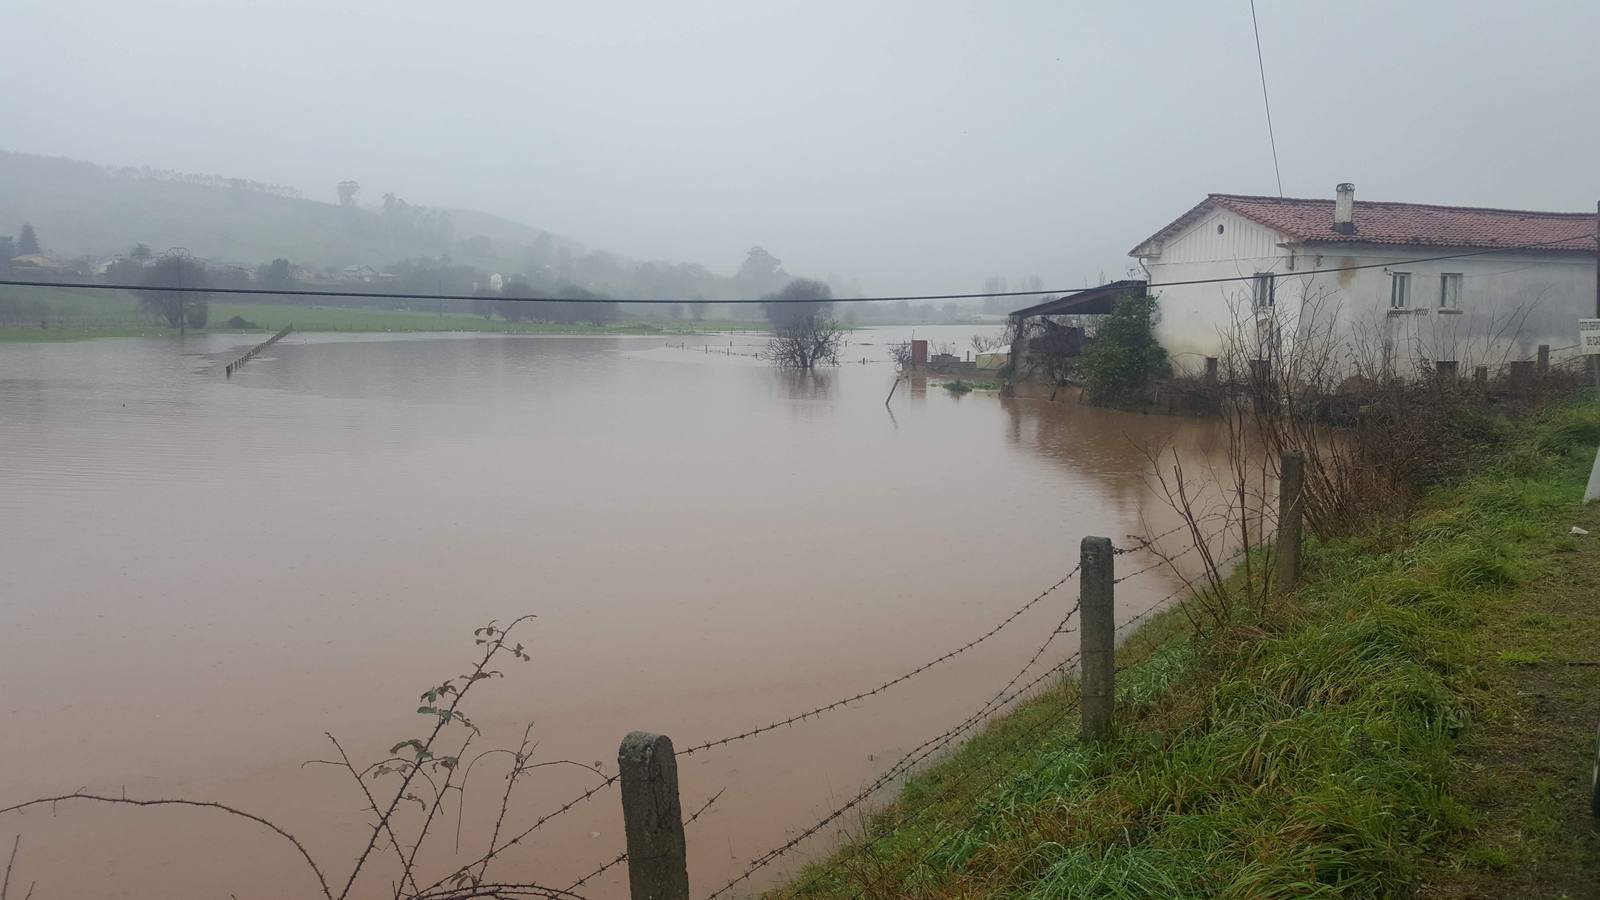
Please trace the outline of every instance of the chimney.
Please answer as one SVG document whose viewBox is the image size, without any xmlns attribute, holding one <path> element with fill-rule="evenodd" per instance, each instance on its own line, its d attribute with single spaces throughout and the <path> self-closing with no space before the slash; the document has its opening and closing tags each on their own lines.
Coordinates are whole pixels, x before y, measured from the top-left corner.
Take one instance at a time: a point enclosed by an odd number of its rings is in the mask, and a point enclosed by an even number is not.
<svg viewBox="0 0 1600 900">
<path fill-rule="evenodd" d="M 1336 197 L 1333 226 L 1334 231 L 1343 234 L 1354 234 L 1356 229 L 1353 217 L 1354 194 L 1355 188 L 1354 183 L 1339 183 L 1336 188 Z"/>
</svg>

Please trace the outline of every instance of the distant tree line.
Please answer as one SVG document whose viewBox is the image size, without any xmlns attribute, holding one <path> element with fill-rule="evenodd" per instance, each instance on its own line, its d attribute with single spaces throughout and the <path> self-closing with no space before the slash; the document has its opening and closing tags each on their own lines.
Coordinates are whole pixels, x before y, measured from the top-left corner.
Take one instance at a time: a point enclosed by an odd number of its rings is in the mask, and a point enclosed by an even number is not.
<svg viewBox="0 0 1600 900">
<path fill-rule="evenodd" d="M 185 252 L 157 251 L 141 241 L 116 258 L 46 259 L 29 269 L 32 276 L 69 282 L 95 281 L 138 286 L 141 307 L 173 327 L 202 327 L 209 307 L 206 296 L 191 291 L 185 299 L 170 289 L 181 279 L 190 286 L 267 291 L 336 289 L 367 296 L 316 299 L 320 305 L 359 305 L 472 314 L 509 321 L 560 324 L 606 324 L 628 319 L 672 322 L 716 319 L 789 324 L 776 308 L 763 304 L 717 305 L 721 299 L 766 298 L 787 290 L 812 291 L 822 298 L 811 312 L 829 311 L 821 320 L 843 327 L 894 322 L 917 323 L 958 322 L 970 316 L 973 308 L 951 302 L 850 304 L 830 282 L 792 277 L 777 257 L 762 247 L 751 247 L 732 276 L 719 276 L 699 264 L 631 261 L 602 250 L 589 251 L 543 232 L 533 242 L 510 249 L 480 234 L 456 244 L 470 254 L 405 257 L 378 270 L 362 266 L 316 266 L 281 257 L 253 266 L 208 263 Z M 414 206 L 389 193 L 377 219 L 399 235 L 451 228 L 448 213 Z M 44 253 L 33 225 L 24 222 L 16 236 L 0 235 L 0 274 L 11 274 L 13 258 Z M 522 262 L 518 270 L 497 272 L 483 264 L 514 251 Z M 303 298 L 261 294 L 252 301 L 294 305 L 308 302 Z M 665 298 L 676 302 L 623 308 L 617 300 Z M 470 301 L 413 300 L 413 296 L 439 294 L 473 297 Z M 40 309 L 11 310 L 10 318 L 34 321 Z M 349 181 L 340 193 L 353 204 L 361 186 Z M 526 302 L 525 298 L 568 298 L 574 302 Z"/>
</svg>

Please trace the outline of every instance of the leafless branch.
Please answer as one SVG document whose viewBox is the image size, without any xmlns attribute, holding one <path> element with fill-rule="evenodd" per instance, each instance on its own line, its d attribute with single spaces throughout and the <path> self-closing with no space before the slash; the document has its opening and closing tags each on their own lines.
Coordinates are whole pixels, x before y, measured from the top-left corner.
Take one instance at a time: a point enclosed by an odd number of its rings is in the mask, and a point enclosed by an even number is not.
<svg viewBox="0 0 1600 900">
<path fill-rule="evenodd" d="M 320 868 L 301 842 L 286 830 L 260 816 L 218 802 L 177 799 L 140 800 L 123 797 L 110 797 L 80 792 L 36 799 L 0 809 L 0 815 L 22 811 L 32 807 L 72 800 L 81 800 L 99 803 L 142 807 L 173 806 L 212 809 L 254 822 L 269 829 L 293 845 L 315 877 L 324 896 L 332 900 L 333 896 Z"/>
</svg>

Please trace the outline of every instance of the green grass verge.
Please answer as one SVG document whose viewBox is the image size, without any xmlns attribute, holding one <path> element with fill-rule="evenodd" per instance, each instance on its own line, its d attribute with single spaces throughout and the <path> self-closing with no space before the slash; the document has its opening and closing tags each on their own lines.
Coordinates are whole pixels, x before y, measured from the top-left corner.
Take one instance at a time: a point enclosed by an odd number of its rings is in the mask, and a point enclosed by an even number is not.
<svg viewBox="0 0 1600 900">
<path fill-rule="evenodd" d="M 1489 471 L 1431 495 L 1420 511 L 1351 539 L 1308 548 L 1306 585 L 1268 610 L 1240 610 L 1232 627 L 1197 636 L 1180 610 L 1157 616 L 1119 652 L 1119 736 L 1104 746 L 1077 743 L 1075 719 L 1051 715 L 1069 705 L 1075 689 L 1069 682 L 1023 705 L 941 763 L 909 780 L 895 805 L 861 822 L 844 847 L 769 895 L 779 897 L 1077 898 L 1503 896 L 1509 884 L 1543 886 L 1538 896 L 1586 895 L 1551 886 L 1590 884 L 1600 855 L 1584 811 L 1594 712 L 1583 699 L 1598 687 L 1593 668 L 1560 667 L 1589 681 L 1571 697 L 1574 734 L 1556 735 L 1528 711 L 1527 678 L 1565 656 L 1600 659 L 1600 619 L 1592 607 L 1549 613 L 1574 556 L 1589 561 L 1588 597 L 1600 586 L 1595 552 L 1568 534 L 1600 431 L 1600 403 L 1555 408 L 1519 430 L 1523 437 Z"/>
</svg>

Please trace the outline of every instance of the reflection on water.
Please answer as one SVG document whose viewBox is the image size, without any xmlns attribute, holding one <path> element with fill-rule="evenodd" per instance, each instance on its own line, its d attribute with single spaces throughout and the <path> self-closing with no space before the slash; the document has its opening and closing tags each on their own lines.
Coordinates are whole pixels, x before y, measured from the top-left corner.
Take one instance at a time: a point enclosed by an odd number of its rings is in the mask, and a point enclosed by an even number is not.
<svg viewBox="0 0 1600 900">
<path fill-rule="evenodd" d="M 492 618 L 538 613 L 526 636 L 534 661 L 511 667 L 477 697 L 483 747 L 513 746 L 531 719 L 540 759 L 598 760 L 610 771 L 619 737 L 636 727 L 666 733 L 683 745 L 774 720 L 885 680 L 973 638 L 1072 567 L 1083 534 L 1155 533 L 1175 522 L 1145 486 L 1138 444 L 1167 442 L 1200 467 L 1221 451 L 1209 425 L 975 392 L 959 399 L 916 375 L 883 407 L 896 374 L 881 348 L 908 336 L 887 330 L 856 333 L 845 357 L 870 361 L 812 374 L 774 372 L 750 357 L 762 335 L 694 339 L 566 338 L 293 335 L 225 381 L 219 368 L 249 339 L 116 340 L 0 348 L 0 677 L 10 722 L 0 748 L 20 764 L 0 772 L 0 803 L 84 786 L 104 793 L 211 798 L 248 808 L 290 827 L 322 860 L 350 860 L 364 820 L 361 797 L 334 772 L 299 765 L 328 753 L 324 730 L 369 761 L 419 730 L 416 697 L 472 655 L 471 629 Z M 1071 602 L 1070 586 L 978 648 L 875 698 L 775 734 L 686 758 L 681 770 L 687 808 L 724 787 L 728 791 L 689 834 L 695 893 L 710 889 L 904 751 L 962 719 L 1009 677 Z M 247 829 L 194 814 L 67 808 L 24 818 L 19 874 L 47 896 L 273 897 L 307 891 L 291 859 Z M 554 822 L 498 873 L 562 885 L 616 854 L 622 841 L 615 797 L 607 794 Z M 553 766 L 527 784 L 507 825 L 526 824 L 588 785 L 580 769 Z M 1177 586 L 1174 576 L 1155 571 L 1118 587 L 1119 616 L 1130 617 Z M 497 805 L 482 798 L 462 814 L 462 847 L 484 840 Z M 918 328 L 918 337 L 965 343 L 973 328 Z M 452 835 L 424 863 L 446 866 Z M 620 897 L 617 877 L 587 894 Z"/>
<path fill-rule="evenodd" d="M 834 373 L 828 370 L 816 371 L 781 371 L 771 373 L 771 383 L 780 390 L 781 396 L 789 400 L 824 403 L 830 400 L 832 396 Z"/>
</svg>

